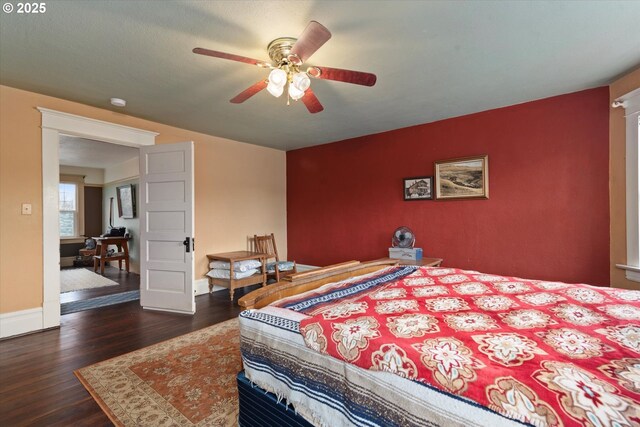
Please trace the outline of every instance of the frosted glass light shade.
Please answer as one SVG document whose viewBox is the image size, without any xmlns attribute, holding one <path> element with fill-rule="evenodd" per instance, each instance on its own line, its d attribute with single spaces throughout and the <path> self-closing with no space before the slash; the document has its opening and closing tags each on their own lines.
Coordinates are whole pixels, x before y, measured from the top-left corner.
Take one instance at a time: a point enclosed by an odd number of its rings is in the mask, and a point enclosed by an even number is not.
<svg viewBox="0 0 640 427">
<path fill-rule="evenodd" d="M 287 81 L 287 74 L 284 70 L 280 69 L 275 69 L 270 72 L 269 77 L 269 83 L 283 88 Z"/>
<path fill-rule="evenodd" d="M 299 72 L 293 75 L 293 84 L 295 88 L 303 92 L 307 90 L 310 86 L 310 80 L 307 74 L 303 72 Z"/>
<path fill-rule="evenodd" d="M 297 89 L 294 84 L 290 84 L 289 87 L 288 91 L 289 95 L 292 99 L 297 100 L 303 97 L 304 95 L 304 91 Z"/>
<path fill-rule="evenodd" d="M 270 81 L 267 86 L 267 89 L 269 93 L 275 97 L 280 97 L 282 94 L 284 90 L 284 85 L 279 86 L 279 85 L 274 84 Z"/>
</svg>

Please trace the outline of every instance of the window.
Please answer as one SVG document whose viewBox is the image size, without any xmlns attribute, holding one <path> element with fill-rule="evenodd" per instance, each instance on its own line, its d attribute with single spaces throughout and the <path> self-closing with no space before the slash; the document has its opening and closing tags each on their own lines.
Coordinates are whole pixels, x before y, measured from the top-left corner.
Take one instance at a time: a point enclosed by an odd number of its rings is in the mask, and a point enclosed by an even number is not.
<svg viewBox="0 0 640 427">
<path fill-rule="evenodd" d="M 61 237 L 74 237 L 78 236 L 78 220 L 77 185 L 74 183 L 61 183 L 59 185 L 59 218 L 60 224 L 59 228 Z"/>
<path fill-rule="evenodd" d="M 639 168 L 640 164 L 640 87 L 615 101 L 625 109 L 626 129 L 626 221 L 627 247 L 627 260 L 626 265 L 616 265 L 626 270 L 626 278 L 640 283 L 640 202 L 639 198 L 640 180 Z"/>
<path fill-rule="evenodd" d="M 59 186 L 59 234 L 61 239 L 77 238 L 84 234 L 84 209 L 83 196 L 84 190 L 83 177 L 79 176 L 61 176 Z"/>
</svg>

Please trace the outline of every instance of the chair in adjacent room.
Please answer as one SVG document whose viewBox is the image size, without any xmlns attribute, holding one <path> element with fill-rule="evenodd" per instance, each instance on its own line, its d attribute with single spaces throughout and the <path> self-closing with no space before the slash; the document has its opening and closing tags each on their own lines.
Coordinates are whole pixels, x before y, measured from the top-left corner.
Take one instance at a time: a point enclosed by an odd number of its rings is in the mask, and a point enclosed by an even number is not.
<svg viewBox="0 0 640 427">
<path fill-rule="evenodd" d="M 295 261 L 280 261 L 278 254 L 274 234 L 272 233 L 269 235 L 260 236 L 254 235 L 254 247 L 256 252 L 267 254 L 266 261 L 267 275 L 267 279 L 274 278 L 278 283 L 283 278 L 289 275 L 296 273 L 297 269 Z M 270 261 L 268 260 L 275 259 L 275 261 Z"/>
</svg>

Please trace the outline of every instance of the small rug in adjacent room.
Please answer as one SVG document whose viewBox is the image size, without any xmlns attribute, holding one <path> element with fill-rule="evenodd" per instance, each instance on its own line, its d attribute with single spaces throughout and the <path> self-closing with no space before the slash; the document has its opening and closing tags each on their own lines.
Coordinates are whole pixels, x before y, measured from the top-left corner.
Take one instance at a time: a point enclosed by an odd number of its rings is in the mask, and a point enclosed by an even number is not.
<svg viewBox="0 0 640 427">
<path fill-rule="evenodd" d="M 140 299 L 140 290 L 133 290 L 131 291 L 123 292 L 86 299 L 66 302 L 60 304 L 61 315 L 62 315 L 113 305 L 138 300 Z"/>
<path fill-rule="evenodd" d="M 236 376 L 242 368 L 239 344 L 240 338 L 238 322 L 236 318 L 80 369 L 73 372 L 107 415 L 116 426 L 233 426 L 237 425 L 238 409 L 238 396 Z"/>
<path fill-rule="evenodd" d="M 118 283 L 84 268 L 78 268 L 74 269 L 64 269 L 60 270 L 60 279 L 61 293 L 69 292 L 84 289 L 95 288 L 109 286 L 116 286 Z"/>
</svg>

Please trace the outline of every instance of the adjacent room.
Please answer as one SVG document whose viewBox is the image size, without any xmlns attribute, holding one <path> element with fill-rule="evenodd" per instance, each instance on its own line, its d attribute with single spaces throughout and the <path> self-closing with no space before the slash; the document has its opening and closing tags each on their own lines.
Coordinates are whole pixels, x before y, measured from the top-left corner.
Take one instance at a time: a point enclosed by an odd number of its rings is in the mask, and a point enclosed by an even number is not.
<svg viewBox="0 0 640 427">
<path fill-rule="evenodd" d="M 487 1 L 295 0 L 217 1 L 173 0 L 6 2 L 0 17 L 0 425 L 264 426 L 640 426 L 640 1 Z"/>
<path fill-rule="evenodd" d="M 135 148 L 60 134 L 59 141 L 60 188 L 59 192 L 60 278 L 60 291 L 61 315 L 139 299 L 139 243 L 136 238 L 139 234 L 139 219 L 136 214 L 139 167 L 139 150 Z M 103 247 L 106 253 L 101 253 Z"/>
</svg>

